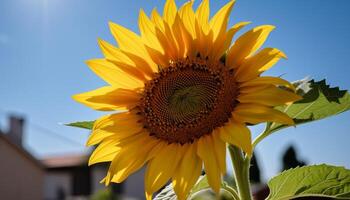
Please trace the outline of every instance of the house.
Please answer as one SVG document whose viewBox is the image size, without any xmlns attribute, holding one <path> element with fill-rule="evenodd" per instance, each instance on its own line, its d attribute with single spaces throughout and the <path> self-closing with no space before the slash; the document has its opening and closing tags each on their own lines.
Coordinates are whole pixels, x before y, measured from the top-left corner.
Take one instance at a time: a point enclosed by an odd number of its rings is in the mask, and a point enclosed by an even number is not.
<svg viewBox="0 0 350 200">
<path fill-rule="evenodd" d="M 104 178 L 108 168 L 107 164 L 88 166 L 87 163 L 89 155 L 87 154 L 76 154 L 74 155 L 69 155 L 53 156 L 47 157 L 41 160 L 46 170 L 44 192 L 45 200 L 50 200 L 77 199 L 82 200 L 89 199 L 90 196 L 102 190 L 106 189 L 105 185 L 99 182 Z M 141 170 L 128 178 L 125 182 L 118 184 L 112 184 L 112 191 L 119 199 L 138 200 L 144 199 L 144 183 L 143 178 L 144 174 L 144 170 Z"/>
<path fill-rule="evenodd" d="M 107 188 L 100 182 L 107 172 L 108 167 L 107 163 L 88 167 L 87 163 L 89 156 L 89 152 L 81 154 L 68 154 L 56 156 L 49 156 L 44 158 L 39 161 L 28 152 L 22 145 L 22 140 L 24 133 L 24 119 L 19 117 L 11 116 L 9 119 L 9 131 L 0 130 L 0 200 L 73 200 L 77 199 L 82 200 L 88 199 L 97 192 Z M 121 184 L 112 184 L 112 190 L 114 195 L 118 196 L 118 199 L 127 199 L 133 200 L 144 199 L 144 170 L 140 170 Z"/>
<path fill-rule="evenodd" d="M 43 199 L 43 191 L 45 171 L 43 165 L 22 147 L 22 140 L 24 119 L 13 116 L 9 118 L 9 131 L 6 133 L 0 130 L 0 199 L 5 200 L 39 200 Z"/>
</svg>

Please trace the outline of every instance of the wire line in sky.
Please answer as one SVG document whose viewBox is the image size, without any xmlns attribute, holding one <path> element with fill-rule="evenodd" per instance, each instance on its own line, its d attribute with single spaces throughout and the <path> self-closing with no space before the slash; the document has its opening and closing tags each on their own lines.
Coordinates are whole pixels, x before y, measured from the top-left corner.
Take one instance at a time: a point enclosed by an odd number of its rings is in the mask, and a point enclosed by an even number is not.
<svg viewBox="0 0 350 200">
<path fill-rule="evenodd" d="M 29 126 L 40 133 L 46 133 L 44 134 L 55 138 L 75 146 L 77 145 L 82 146 L 84 146 L 84 144 L 83 144 L 65 136 L 49 129 L 39 124 L 35 123 L 29 121 L 28 124 Z M 0 108 L 0 114 L 4 116 L 8 116 L 10 115 L 9 112 L 5 111 L 5 110 Z"/>
</svg>

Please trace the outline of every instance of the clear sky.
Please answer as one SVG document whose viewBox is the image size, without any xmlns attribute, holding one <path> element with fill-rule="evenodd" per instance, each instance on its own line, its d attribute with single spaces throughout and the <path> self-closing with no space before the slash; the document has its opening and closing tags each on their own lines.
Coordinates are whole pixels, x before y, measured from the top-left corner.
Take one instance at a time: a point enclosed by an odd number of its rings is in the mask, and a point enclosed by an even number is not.
<svg viewBox="0 0 350 200">
<path fill-rule="evenodd" d="M 97 37 L 113 42 L 108 26 L 108 21 L 119 23 L 137 32 L 138 11 L 142 7 L 148 14 L 154 6 L 162 9 L 163 1 L 159 0 L 150 1 L 140 0 L 103 0 L 0 0 L 0 123 L 2 129 L 6 128 L 5 114 L 9 112 L 24 115 L 27 119 L 25 144 L 31 152 L 40 157 L 57 154 L 82 152 L 87 149 L 83 145 L 88 135 L 88 131 L 64 126 L 60 123 L 82 120 L 92 120 L 104 114 L 94 111 L 73 101 L 71 95 L 103 86 L 103 82 L 88 69 L 84 61 L 91 58 L 97 58 L 102 56 L 97 44 Z M 252 25 L 271 24 L 277 27 L 265 45 L 280 48 L 286 53 L 289 59 L 278 64 L 267 74 L 272 75 L 284 74 L 284 78 L 291 81 L 310 76 L 316 79 L 326 78 L 332 85 L 350 90 L 350 66 L 347 59 L 350 55 L 350 12 L 350 1 L 346 0 L 329 1 L 317 0 L 294 0 L 286 1 L 264 0 L 237 0 L 230 22 L 251 21 Z M 332 118 L 294 128 L 290 128 L 271 136 L 259 145 L 256 152 L 265 177 L 270 177 L 280 169 L 281 152 L 290 144 L 294 144 L 299 152 L 300 157 L 310 164 L 327 162 L 336 165 L 344 165 L 350 168 L 350 134 L 349 130 L 350 112 Z M 228 0 L 211 0 L 211 8 L 215 11 Z M 70 142 L 61 139 L 40 127 L 45 128 L 76 142 Z M 259 128 L 254 128 L 252 132 L 257 132 Z M 177 0 L 178 4 L 186 2 Z"/>
</svg>

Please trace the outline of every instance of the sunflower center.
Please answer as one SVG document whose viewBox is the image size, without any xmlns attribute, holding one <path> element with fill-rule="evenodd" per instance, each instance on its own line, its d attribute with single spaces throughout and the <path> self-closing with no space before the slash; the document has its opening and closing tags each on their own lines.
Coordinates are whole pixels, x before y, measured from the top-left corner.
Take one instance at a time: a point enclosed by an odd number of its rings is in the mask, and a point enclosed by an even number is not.
<svg viewBox="0 0 350 200">
<path fill-rule="evenodd" d="M 174 93 L 170 96 L 169 101 L 169 110 L 175 115 L 179 114 L 184 115 L 189 115 L 193 113 L 197 113 L 200 108 L 200 105 L 201 99 L 205 98 L 204 94 L 205 92 L 203 87 L 199 85 L 198 86 L 194 85 L 195 86 L 184 87 L 186 88 L 180 88 L 174 91 Z"/>
<path fill-rule="evenodd" d="M 196 58 L 198 59 L 190 59 L 180 60 L 173 62 L 166 68 L 155 74 L 152 80 L 146 83 L 142 99 L 140 105 L 140 113 L 143 117 L 142 122 L 151 135 L 171 143 L 180 143 L 182 144 L 192 142 L 196 139 L 204 135 L 209 134 L 216 128 L 221 126 L 228 121 L 236 104 L 236 98 L 238 94 L 238 88 L 233 76 L 233 70 L 229 70 L 220 62 L 213 64 L 204 59 Z"/>
</svg>

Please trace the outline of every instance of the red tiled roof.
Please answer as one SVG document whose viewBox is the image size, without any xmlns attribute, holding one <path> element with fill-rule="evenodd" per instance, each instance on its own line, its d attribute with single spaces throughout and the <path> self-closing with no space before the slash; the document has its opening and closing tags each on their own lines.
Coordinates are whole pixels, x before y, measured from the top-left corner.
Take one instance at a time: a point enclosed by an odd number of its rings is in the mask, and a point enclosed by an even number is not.
<svg viewBox="0 0 350 200">
<path fill-rule="evenodd" d="M 84 154 L 75 154 L 71 155 L 65 155 L 53 156 L 47 157 L 41 160 L 41 161 L 46 168 L 53 168 L 70 167 L 79 166 L 87 164 L 88 159 L 88 155 Z"/>
</svg>

